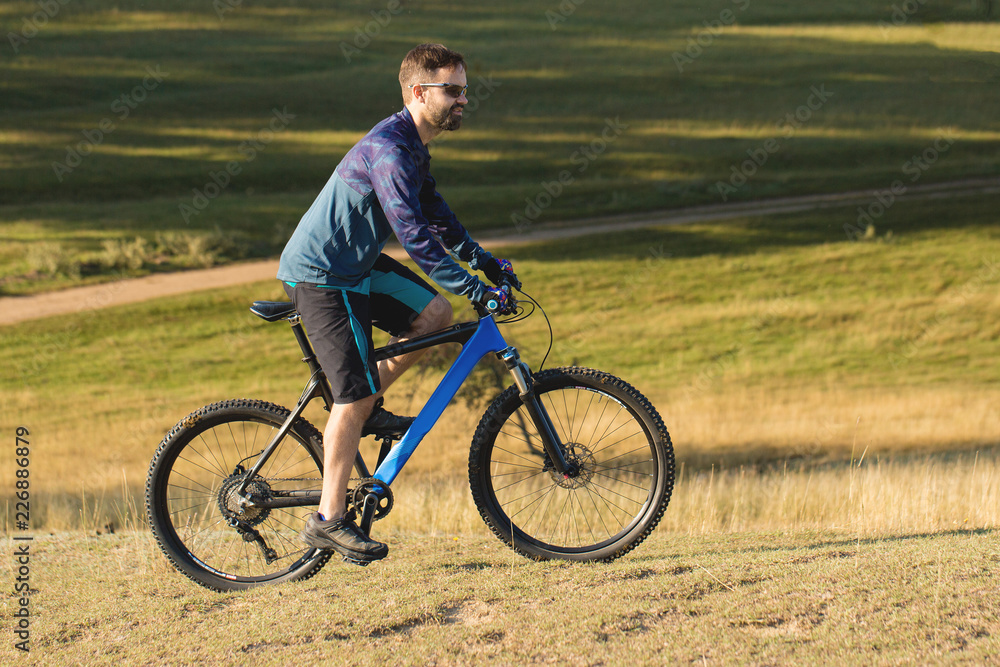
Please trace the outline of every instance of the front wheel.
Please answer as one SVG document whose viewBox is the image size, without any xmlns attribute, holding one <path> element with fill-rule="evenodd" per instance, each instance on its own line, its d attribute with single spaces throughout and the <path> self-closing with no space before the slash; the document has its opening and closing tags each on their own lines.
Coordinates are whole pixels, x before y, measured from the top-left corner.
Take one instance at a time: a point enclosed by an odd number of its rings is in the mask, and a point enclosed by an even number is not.
<svg viewBox="0 0 1000 667">
<path fill-rule="evenodd" d="M 238 491 L 248 471 L 289 415 L 288 409 L 262 401 L 241 399 L 217 403 L 200 409 L 179 422 L 165 437 L 152 461 L 146 485 L 146 506 L 150 527 L 164 553 L 178 569 L 199 584 L 218 591 L 239 590 L 261 585 L 311 577 L 329 560 L 329 552 L 306 547 L 297 537 L 314 506 L 242 507 Z M 246 489 L 255 498 L 284 499 L 318 495 L 322 485 L 322 436 L 313 425 L 299 418 Z"/>
<path fill-rule="evenodd" d="M 584 561 L 611 560 L 628 552 L 646 538 L 661 519 L 672 493 L 675 470 L 672 442 L 660 416 L 646 398 L 627 383 L 602 371 L 575 367 L 552 369 L 533 375 L 534 389 L 562 444 L 564 457 L 573 469 L 572 475 L 557 474 L 515 385 L 496 398 L 482 418 L 471 445 L 469 467 L 472 495 L 485 522 L 501 540 L 526 557 L 540 560 L 553 558 Z"/>
</svg>

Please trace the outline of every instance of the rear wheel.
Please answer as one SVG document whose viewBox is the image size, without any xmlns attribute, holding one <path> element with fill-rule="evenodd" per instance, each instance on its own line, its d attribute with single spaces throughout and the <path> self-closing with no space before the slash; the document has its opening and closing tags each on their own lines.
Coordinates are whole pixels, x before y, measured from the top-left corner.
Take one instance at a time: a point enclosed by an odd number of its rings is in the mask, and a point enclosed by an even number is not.
<svg viewBox="0 0 1000 667">
<path fill-rule="evenodd" d="M 536 559 L 611 560 L 626 553 L 644 540 L 659 522 L 670 499 L 674 481 L 674 457 L 670 437 L 658 413 L 643 395 L 620 379 L 603 372 L 584 368 L 551 369 L 533 376 L 534 390 L 549 416 L 563 446 L 563 455 L 574 471 L 566 476 L 556 472 L 516 387 L 510 387 L 495 399 L 481 420 L 470 450 L 470 483 L 475 501 L 486 523 L 500 539 L 525 556 Z"/>
<path fill-rule="evenodd" d="M 298 536 L 314 507 L 261 508 L 240 506 L 238 490 L 259 455 L 290 414 L 286 408 L 262 401 L 242 399 L 208 405 L 183 419 L 166 435 L 153 459 L 146 484 L 146 508 L 151 528 L 160 546 L 174 566 L 197 583 L 216 590 L 240 590 L 260 585 L 307 578 L 315 574 L 328 561 L 330 553 L 304 546 Z M 250 482 L 246 489 L 254 498 L 287 498 L 306 493 L 317 495 L 322 487 L 322 437 L 317 428 L 299 418 L 257 475 Z"/>
</svg>

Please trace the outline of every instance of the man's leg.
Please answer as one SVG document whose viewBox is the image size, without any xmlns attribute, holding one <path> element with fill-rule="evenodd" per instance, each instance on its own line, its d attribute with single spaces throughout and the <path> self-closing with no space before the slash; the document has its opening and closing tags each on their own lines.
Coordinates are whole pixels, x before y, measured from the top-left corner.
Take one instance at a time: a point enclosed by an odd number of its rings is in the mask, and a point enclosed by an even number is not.
<svg viewBox="0 0 1000 667">
<path fill-rule="evenodd" d="M 426 350 L 421 350 L 378 362 L 378 367 L 381 389 L 375 395 L 347 404 L 337 404 L 331 407 L 330 415 L 324 433 L 324 475 L 322 495 L 318 511 L 328 520 L 342 517 L 346 512 L 346 492 L 360 442 L 362 428 L 372 411 L 376 399 L 384 394 L 386 388 L 412 366 Z M 391 337 L 390 344 L 425 334 L 447 327 L 452 321 L 452 308 L 449 302 L 440 295 L 436 295 L 412 323 L 410 329 L 401 335 Z"/>
<path fill-rule="evenodd" d="M 335 404 L 331 406 L 330 415 L 324 433 L 324 472 L 322 494 L 318 511 L 328 520 L 342 517 L 346 512 L 346 492 L 360 442 L 362 426 L 370 415 L 375 401 L 375 395 L 347 404 Z"/>
<path fill-rule="evenodd" d="M 427 305 L 412 323 L 409 330 L 397 336 L 391 337 L 389 343 L 392 344 L 430 333 L 444 328 L 452 324 L 453 310 L 450 303 L 438 293 Z M 427 350 L 417 351 L 380 361 L 378 367 L 381 389 L 376 396 L 382 396 L 388 387 L 419 359 Z"/>
<path fill-rule="evenodd" d="M 334 549 L 346 557 L 362 562 L 382 558 L 387 552 L 386 546 L 362 535 L 351 521 L 346 519 L 346 490 L 359 445 L 362 425 L 371 413 L 379 387 L 377 366 L 372 358 L 371 323 L 367 294 L 300 284 L 286 289 L 295 303 L 321 366 L 329 379 L 335 400 L 324 433 L 324 467 L 323 484 L 318 512 L 310 517 L 302 534 L 304 541 L 314 547 Z"/>
</svg>

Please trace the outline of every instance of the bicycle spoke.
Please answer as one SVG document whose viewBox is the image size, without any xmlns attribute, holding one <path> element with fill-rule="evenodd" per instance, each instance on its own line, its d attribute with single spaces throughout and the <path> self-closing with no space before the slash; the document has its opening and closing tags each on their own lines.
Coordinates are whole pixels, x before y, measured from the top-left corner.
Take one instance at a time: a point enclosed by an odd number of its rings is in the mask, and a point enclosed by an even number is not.
<svg viewBox="0 0 1000 667">
<path fill-rule="evenodd" d="M 645 501 L 640 501 L 609 488 L 592 482 L 593 486 L 604 491 L 609 494 L 616 496 L 637 505 L 641 505 Z M 642 490 L 648 492 L 646 489 L 640 489 Z M 626 511 L 623 508 L 622 511 Z"/>
<path fill-rule="evenodd" d="M 648 451 L 648 447 L 644 443 L 638 447 L 627 452 L 605 459 L 604 458 L 604 463 L 606 463 L 622 457 L 627 456 L 636 452 L 643 451 Z"/>
<path fill-rule="evenodd" d="M 184 457 L 178 457 L 179 460 L 189 464 L 194 467 L 199 469 L 212 476 L 223 478 L 229 473 L 225 472 L 220 473 L 216 471 L 211 470 L 200 465 Z M 197 481 L 189 477 L 184 477 L 197 484 Z M 172 472 L 178 474 L 176 469 Z"/>
<path fill-rule="evenodd" d="M 595 466 L 595 470 L 608 471 L 620 471 L 624 473 L 643 476 L 652 476 L 652 473 L 645 473 L 629 469 L 633 466 L 640 465 L 648 465 L 653 463 L 655 459 L 644 459 L 619 466 L 611 467 L 599 464 Z"/>
<path fill-rule="evenodd" d="M 493 434 L 488 451 L 489 464 L 480 468 L 487 477 L 490 491 L 499 509 L 495 526 L 501 527 L 500 535 L 507 531 L 517 547 L 548 558 L 561 553 L 574 558 L 591 552 L 614 556 L 615 550 L 644 538 L 645 534 L 634 529 L 655 511 L 657 520 L 664 504 L 655 502 L 654 494 L 663 491 L 656 433 L 651 433 L 639 412 L 649 405 L 634 398 L 641 395 L 614 378 L 584 369 L 555 369 L 544 374 L 554 386 L 536 386 L 537 394 L 563 447 L 563 454 L 571 469 L 565 474 L 557 474 L 541 447 L 533 422 L 517 427 L 526 409 L 521 403 L 514 403 L 506 415 L 490 415 L 502 423 Z"/>
<path fill-rule="evenodd" d="M 509 450 L 505 449 L 501 447 L 497 447 L 496 449 L 517 458 L 527 461 L 531 464 L 537 466 L 538 464 L 537 458 L 529 458 L 525 456 L 517 454 Z"/>
<path fill-rule="evenodd" d="M 536 438 L 533 434 L 526 430 L 528 429 L 522 427 L 520 431 L 526 434 L 526 437 L 519 437 L 518 435 L 509 433 L 505 431 L 501 431 L 502 434 L 510 438 L 524 442 L 530 446 L 532 446 L 533 442 Z"/>
<path fill-rule="evenodd" d="M 610 530 L 604 520 L 605 512 L 601 510 L 594 498 L 595 495 L 601 500 L 607 510 L 618 523 L 618 530 L 624 528 L 624 524 L 619 520 L 616 517 L 615 513 L 610 510 L 610 505 L 606 499 L 599 494 L 595 494 L 591 487 L 587 487 L 587 491 L 588 497 L 593 505 L 595 510 L 603 525 L 607 536 L 610 536 L 616 534 Z"/>
<path fill-rule="evenodd" d="M 541 474 L 543 474 L 540 472 L 526 478 L 519 480 L 513 482 L 505 486 L 497 488 L 496 491 L 499 492 L 517 485 L 522 484 L 535 477 Z"/>
<path fill-rule="evenodd" d="M 236 488 L 244 479 L 241 469 L 253 467 L 255 453 L 262 453 L 285 418 L 270 404 L 247 402 L 245 411 L 241 405 L 213 424 L 206 416 L 192 422 L 192 431 L 181 439 L 169 461 L 168 475 L 161 483 L 157 504 L 162 506 L 162 516 L 181 545 L 174 550 L 175 556 L 205 570 L 204 576 L 191 577 L 209 586 L 208 580 L 226 582 L 250 582 L 284 576 L 305 565 L 304 573 L 323 563 L 328 556 L 303 559 L 306 554 L 320 554 L 299 542 L 297 537 L 305 522 L 306 508 L 271 508 L 250 506 L 239 511 L 234 504 Z M 310 447 L 293 427 L 275 447 L 260 474 L 249 481 L 249 493 L 275 497 L 291 497 L 300 493 L 320 489 L 322 485 L 320 466 Z M 251 410 L 259 410 L 260 417 L 250 417 Z M 231 404 L 216 404 L 225 412 Z M 313 430 L 312 440 L 321 437 Z M 228 588 L 227 583 L 210 584 Z"/>
</svg>

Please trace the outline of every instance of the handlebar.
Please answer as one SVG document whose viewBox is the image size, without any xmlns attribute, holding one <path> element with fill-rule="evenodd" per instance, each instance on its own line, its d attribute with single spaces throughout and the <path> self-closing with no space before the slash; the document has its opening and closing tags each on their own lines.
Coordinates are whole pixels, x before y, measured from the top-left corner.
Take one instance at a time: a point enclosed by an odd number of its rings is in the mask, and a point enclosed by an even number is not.
<svg viewBox="0 0 1000 667">
<path fill-rule="evenodd" d="M 512 313 L 517 305 L 517 301 L 513 293 L 513 289 L 520 289 L 519 281 L 513 281 L 505 275 L 497 289 L 503 291 L 507 296 L 507 307 L 502 311 L 498 310 L 499 304 L 492 300 L 484 304 L 477 302 L 472 303 L 479 317 L 484 317 L 488 314 L 501 315 Z"/>
<path fill-rule="evenodd" d="M 520 290 L 521 286 L 522 286 L 520 281 L 510 274 L 504 273 L 501 278 L 501 288 L 506 287 L 515 289 Z M 506 290 L 506 291 L 510 292 L 510 289 Z"/>
</svg>

